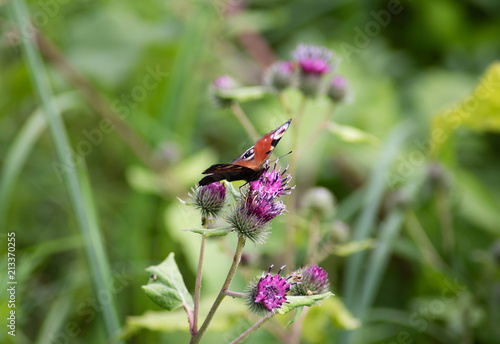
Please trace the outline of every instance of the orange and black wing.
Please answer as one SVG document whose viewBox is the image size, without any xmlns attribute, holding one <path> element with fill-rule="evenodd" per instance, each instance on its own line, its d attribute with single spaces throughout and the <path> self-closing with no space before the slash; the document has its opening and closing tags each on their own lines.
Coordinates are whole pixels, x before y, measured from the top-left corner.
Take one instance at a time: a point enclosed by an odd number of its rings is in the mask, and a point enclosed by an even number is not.
<svg viewBox="0 0 500 344">
<path fill-rule="evenodd" d="M 257 169 L 262 166 L 265 161 L 275 148 L 286 131 L 291 123 L 291 119 L 286 122 L 276 129 L 268 133 L 258 140 L 257 143 L 231 162 L 231 164 L 239 165 L 251 168 L 252 169 Z"/>
<path fill-rule="evenodd" d="M 259 178 L 263 171 L 262 169 L 256 170 L 244 166 L 231 164 L 217 164 L 213 165 L 203 172 L 203 174 L 210 174 L 199 181 L 199 186 L 207 185 L 221 180 L 234 181 L 240 180 L 253 181 Z"/>
<path fill-rule="evenodd" d="M 210 174 L 199 181 L 199 186 L 206 185 L 222 180 L 235 181 L 240 180 L 253 181 L 258 179 L 263 174 L 263 165 L 268 156 L 270 155 L 291 123 L 291 119 L 281 126 L 265 135 L 253 146 L 248 149 L 229 164 L 219 164 L 213 165 L 203 172 L 203 174 Z"/>
</svg>

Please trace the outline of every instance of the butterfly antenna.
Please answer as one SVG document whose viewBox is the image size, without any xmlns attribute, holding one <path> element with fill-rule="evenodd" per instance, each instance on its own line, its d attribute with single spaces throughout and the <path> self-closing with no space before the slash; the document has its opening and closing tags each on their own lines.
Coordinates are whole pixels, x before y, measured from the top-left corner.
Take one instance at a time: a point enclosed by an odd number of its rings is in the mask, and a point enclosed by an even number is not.
<svg viewBox="0 0 500 344">
<path fill-rule="evenodd" d="M 287 153 L 281 156 L 280 156 L 273 160 L 269 161 L 269 163 L 275 162 L 277 163 L 279 159 L 280 159 L 292 153 L 292 151 L 291 151 Z"/>
</svg>

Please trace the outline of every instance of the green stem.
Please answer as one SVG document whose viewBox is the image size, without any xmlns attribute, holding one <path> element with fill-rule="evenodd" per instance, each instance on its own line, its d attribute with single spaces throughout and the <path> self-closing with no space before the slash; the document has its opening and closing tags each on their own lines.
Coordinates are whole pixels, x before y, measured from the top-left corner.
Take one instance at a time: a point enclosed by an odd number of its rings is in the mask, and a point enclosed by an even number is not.
<svg viewBox="0 0 500 344">
<path fill-rule="evenodd" d="M 287 99 L 286 98 L 283 92 L 279 92 L 279 98 L 283 108 L 287 116 L 287 117 L 291 117 L 292 113 L 290 106 Z"/>
<path fill-rule="evenodd" d="M 318 253 L 317 248 L 318 250 L 318 246 L 320 239 L 320 235 L 319 231 L 320 227 L 320 216 L 315 212 L 312 217 L 310 226 L 309 227 L 309 243 L 306 256 L 307 264 L 310 265 L 317 263 Z"/>
<path fill-rule="evenodd" d="M 304 320 L 310 308 L 308 307 L 303 307 L 302 313 L 300 315 L 298 319 L 294 322 L 292 326 L 291 335 L 288 342 L 291 344 L 300 344 L 301 334 Z M 297 312 L 300 309 L 296 309 Z"/>
<path fill-rule="evenodd" d="M 245 236 L 239 236 L 236 250 L 233 259 L 233 261 L 225 281 L 205 320 L 200 328 L 198 332 L 195 336 L 191 338 L 190 344 L 195 344 L 199 343 L 206 331 L 217 310 L 225 296 L 231 282 L 233 278 L 239 263 L 241 259 L 241 257 L 245 243 Z"/>
<path fill-rule="evenodd" d="M 255 128 L 250 121 L 238 102 L 234 101 L 233 101 L 231 105 L 231 108 L 233 113 L 240 122 L 249 135 L 254 141 L 258 140 L 260 136 Z"/>
<path fill-rule="evenodd" d="M 193 322 L 191 328 L 191 335 L 193 336 L 197 333 L 198 327 L 199 304 L 200 298 L 201 287 L 201 283 L 205 246 L 207 236 L 204 232 L 201 241 L 199 259 L 197 272 L 195 284 L 194 301 L 194 311 Z M 208 228 L 208 222 L 207 218 L 203 215 L 202 222 L 203 228 Z"/>
<path fill-rule="evenodd" d="M 285 244 L 287 248 L 285 252 L 285 263 L 289 268 L 293 270 L 295 266 L 294 258 L 295 256 L 295 240 L 296 208 L 296 197 L 297 191 L 290 193 L 288 208 L 288 214 L 286 242 Z M 292 139 L 292 151 L 296 150 L 298 146 L 298 140 L 300 124 L 304 113 L 307 101 L 307 97 L 303 96 L 297 113 L 294 119 L 294 127 Z M 292 154 L 290 164 L 289 172 L 294 178 L 298 178 L 296 174 L 297 170 L 298 158 L 296 154 Z"/>
<path fill-rule="evenodd" d="M 266 316 L 262 318 L 256 323 L 246 331 L 230 343 L 230 344 L 234 344 L 242 342 L 245 339 L 253 332 L 259 328 L 275 314 L 270 312 Z"/>
<path fill-rule="evenodd" d="M 310 147 L 314 140 L 316 140 L 318 136 L 322 131 L 326 129 L 327 125 L 326 125 L 329 121 L 335 109 L 335 105 L 336 104 L 332 103 L 328 107 L 323 118 L 315 129 L 308 137 L 298 150 L 296 153 L 297 157 L 299 160 L 303 153 L 307 151 Z"/>
<path fill-rule="evenodd" d="M 234 298 L 245 298 L 246 294 L 245 293 L 230 291 L 231 290 L 227 290 L 223 292 L 225 295 L 230 296 Z"/>
</svg>

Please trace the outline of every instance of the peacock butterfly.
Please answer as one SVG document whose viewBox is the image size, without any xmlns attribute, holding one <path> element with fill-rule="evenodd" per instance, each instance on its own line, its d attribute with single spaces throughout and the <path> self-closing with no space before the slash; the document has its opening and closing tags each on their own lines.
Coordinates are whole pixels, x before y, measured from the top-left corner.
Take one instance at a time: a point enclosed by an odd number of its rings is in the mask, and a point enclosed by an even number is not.
<svg viewBox="0 0 500 344">
<path fill-rule="evenodd" d="M 257 180 L 265 170 L 263 165 L 265 161 L 272 152 L 285 132 L 288 128 L 292 120 L 292 118 L 279 127 L 265 135 L 260 139 L 251 147 L 229 164 L 215 164 L 206 169 L 202 174 L 209 174 L 198 182 L 200 186 L 207 185 L 222 180 L 232 181 L 243 180 L 248 182 Z"/>
</svg>

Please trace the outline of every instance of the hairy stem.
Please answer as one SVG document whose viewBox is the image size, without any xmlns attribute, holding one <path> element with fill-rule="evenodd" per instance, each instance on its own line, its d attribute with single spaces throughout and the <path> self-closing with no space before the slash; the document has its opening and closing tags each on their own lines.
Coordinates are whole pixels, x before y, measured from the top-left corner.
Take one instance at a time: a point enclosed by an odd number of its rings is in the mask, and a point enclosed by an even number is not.
<svg viewBox="0 0 500 344">
<path fill-rule="evenodd" d="M 312 265 L 316 263 L 316 259 L 318 258 L 318 245 L 320 241 L 320 215 L 315 212 L 312 216 L 311 223 L 309 227 L 309 243 L 306 258 L 308 265 Z"/>
<path fill-rule="evenodd" d="M 255 141 L 257 141 L 260 136 L 259 135 L 255 128 L 250 121 L 238 102 L 234 101 L 233 101 L 231 105 L 231 108 L 233 113 L 240 122 L 251 138 Z"/>
<path fill-rule="evenodd" d="M 305 152 L 309 149 L 311 144 L 316 140 L 318 136 L 327 126 L 326 124 L 327 124 L 335 109 L 335 104 L 333 103 L 332 102 L 326 111 L 323 118 L 317 126 L 297 151 L 296 153 L 297 157 L 297 159 L 301 159 L 300 158 L 304 152 Z"/>
<path fill-rule="evenodd" d="M 295 235 L 296 213 L 296 196 L 297 192 L 292 192 L 289 197 L 288 210 L 289 211 L 287 225 L 286 245 L 287 249 L 285 253 L 285 262 L 288 267 L 293 270 L 295 267 L 294 256 L 295 258 Z M 298 146 L 298 140 L 300 124 L 304 113 L 307 101 L 307 97 L 303 96 L 296 115 L 294 119 L 294 127 L 292 141 L 292 151 L 296 150 Z M 292 153 L 290 164 L 290 174 L 296 178 L 297 178 L 298 155 Z"/>
<path fill-rule="evenodd" d="M 228 296 L 240 298 L 244 298 L 246 294 L 245 293 L 230 291 L 231 290 L 228 290 L 224 291 L 224 294 Z"/>
<path fill-rule="evenodd" d="M 197 272 L 195 284 L 194 301 L 194 318 L 192 323 L 191 332 L 190 330 L 192 336 L 196 334 L 198 329 L 198 325 L 199 305 L 201 289 L 201 283 L 203 263 L 204 256 L 205 246 L 207 235 L 204 233 L 201 241 L 199 259 Z M 208 220 L 204 215 L 202 218 L 202 224 L 203 228 L 208 228 Z"/>
<path fill-rule="evenodd" d="M 192 337 L 190 343 L 195 344 L 199 343 L 206 331 L 217 310 L 225 296 L 227 291 L 236 271 L 238 265 L 241 259 L 241 257 L 245 243 L 245 237 L 239 236 L 236 250 L 233 259 L 233 261 L 225 281 L 205 320 L 196 335 Z"/>
<path fill-rule="evenodd" d="M 283 92 L 279 92 L 279 98 L 283 108 L 288 118 L 289 117 L 292 115 L 292 112 L 289 104 L 288 101 L 285 96 Z"/>
<path fill-rule="evenodd" d="M 275 314 L 270 312 L 266 315 L 266 316 L 262 318 L 246 331 L 230 343 L 230 344 L 234 344 L 242 342 L 245 338 L 246 338 L 253 332 L 259 328 Z"/>
</svg>

